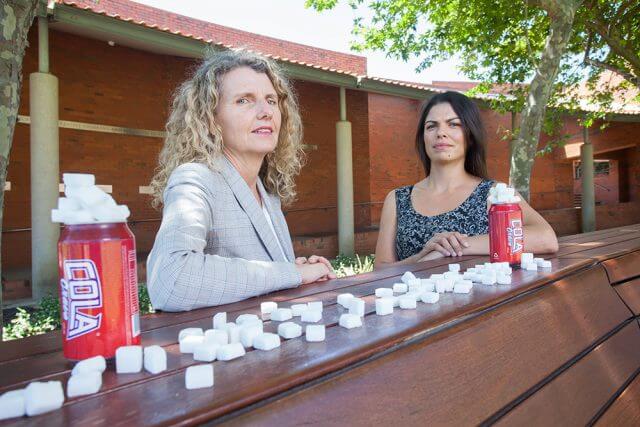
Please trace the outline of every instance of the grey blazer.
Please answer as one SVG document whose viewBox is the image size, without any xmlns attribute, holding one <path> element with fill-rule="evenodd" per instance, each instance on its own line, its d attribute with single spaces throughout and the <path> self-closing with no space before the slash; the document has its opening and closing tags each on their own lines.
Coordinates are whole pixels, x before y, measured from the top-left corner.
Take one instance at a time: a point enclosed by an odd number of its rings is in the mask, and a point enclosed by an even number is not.
<svg viewBox="0 0 640 427">
<path fill-rule="evenodd" d="M 301 277 L 294 265 L 294 255 L 290 235 L 282 212 L 279 198 L 268 193 L 259 179 L 258 188 L 277 235 L 272 232 L 258 203 L 244 180 L 230 162 L 224 157 L 218 162 L 219 170 L 213 171 L 203 164 L 189 163 L 177 167 L 170 176 L 165 190 L 162 222 L 147 261 L 147 282 L 150 299 L 155 308 L 166 311 L 183 311 L 203 307 L 225 304 L 281 289 L 295 287 L 301 283 Z M 276 237 L 284 250 L 286 260 L 277 244 Z"/>
</svg>

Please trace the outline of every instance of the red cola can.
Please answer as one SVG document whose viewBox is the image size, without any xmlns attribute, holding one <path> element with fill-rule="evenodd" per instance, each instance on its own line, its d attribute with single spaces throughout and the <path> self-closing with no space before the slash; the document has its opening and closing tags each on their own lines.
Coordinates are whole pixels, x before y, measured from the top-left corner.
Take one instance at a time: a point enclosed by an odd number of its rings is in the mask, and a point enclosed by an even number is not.
<svg viewBox="0 0 640 427">
<path fill-rule="evenodd" d="M 109 358 L 114 357 L 116 349 L 121 346 L 140 344 L 139 307 L 137 283 L 137 271 L 135 237 L 125 223 L 66 225 L 62 231 L 58 244 L 61 312 L 64 357 L 71 360 L 80 360 L 99 355 Z"/>
<path fill-rule="evenodd" d="M 492 204 L 489 210 L 489 229 L 490 251 L 490 258 L 491 262 L 509 262 L 510 265 L 519 264 L 524 247 L 523 218 L 521 209 L 518 203 L 505 203 L 501 204 Z"/>
</svg>

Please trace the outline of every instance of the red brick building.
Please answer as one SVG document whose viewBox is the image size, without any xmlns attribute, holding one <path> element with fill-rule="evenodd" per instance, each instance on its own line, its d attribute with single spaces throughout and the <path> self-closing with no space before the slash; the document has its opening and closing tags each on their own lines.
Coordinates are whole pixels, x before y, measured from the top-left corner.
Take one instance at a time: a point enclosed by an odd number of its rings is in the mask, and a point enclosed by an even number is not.
<svg viewBox="0 0 640 427">
<path fill-rule="evenodd" d="M 75 1 L 61 0 L 49 12 L 49 70 L 59 81 L 59 138 L 60 172 L 84 172 L 96 174 L 97 184 L 109 186 L 114 198 L 131 209 L 130 225 L 136 236 L 141 260 L 150 248 L 162 214 L 151 207 L 147 192 L 162 142 L 161 137 L 173 90 L 189 74 L 206 43 L 224 48 L 244 46 L 279 60 L 292 77 L 301 105 L 309 161 L 298 178 L 298 200 L 285 211 L 298 255 L 317 253 L 333 257 L 337 254 L 336 124 L 340 119 L 340 86 L 346 90 L 346 116 L 352 127 L 352 141 L 356 253 L 372 253 L 383 200 L 391 189 L 418 181 L 423 176 L 412 144 L 420 103 L 443 88 L 431 85 L 416 85 L 368 77 L 365 57 L 333 52 L 253 34 L 181 16 L 125 0 Z M 597 168 L 596 191 L 598 229 L 640 222 L 640 112 L 616 115 L 604 131 L 594 127 L 590 134 L 597 160 L 607 161 Z M 28 278 L 31 264 L 30 127 L 29 74 L 38 70 L 38 30 L 34 24 L 24 62 L 20 115 L 10 156 L 2 238 L 3 275 L 8 279 Z M 573 135 L 568 146 L 536 160 L 533 172 L 531 204 L 548 218 L 559 234 L 580 232 L 580 212 L 574 207 L 579 195 L 577 159 L 583 132 L 574 119 L 566 118 L 565 130 Z M 482 110 L 489 136 L 488 159 L 490 175 L 499 180 L 508 180 L 508 145 L 501 139 L 504 129 L 511 128 L 511 117 L 486 109 Z M 23 296 L 6 294 L 8 298 Z"/>
</svg>

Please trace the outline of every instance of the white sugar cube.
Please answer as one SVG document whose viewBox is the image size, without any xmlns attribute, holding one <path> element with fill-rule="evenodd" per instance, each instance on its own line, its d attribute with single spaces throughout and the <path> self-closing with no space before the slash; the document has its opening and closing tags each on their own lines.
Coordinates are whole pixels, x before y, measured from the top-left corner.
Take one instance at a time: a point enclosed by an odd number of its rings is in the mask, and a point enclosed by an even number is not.
<svg viewBox="0 0 640 427">
<path fill-rule="evenodd" d="M 343 327 L 347 329 L 350 329 L 362 326 L 362 320 L 360 316 L 353 314 L 345 313 L 340 316 L 339 321 L 339 326 Z"/>
<path fill-rule="evenodd" d="M 287 308 L 279 308 L 271 312 L 271 320 L 274 321 L 286 321 L 292 319 L 293 315 L 291 309 Z"/>
<path fill-rule="evenodd" d="M 196 389 L 213 387 L 214 383 L 214 368 L 212 364 L 202 364 L 188 367 L 185 372 L 185 387 L 190 390 L 192 389 Z"/>
<path fill-rule="evenodd" d="M 59 198 L 58 199 L 58 210 L 63 211 L 74 211 L 79 210 L 82 208 L 78 201 L 74 199 L 70 199 L 65 197 L 61 197 Z"/>
<path fill-rule="evenodd" d="M 0 396 L 0 420 L 25 416 L 25 394 L 24 389 L 19 389 L 6 392 Z"/>
<path fill-rule="evenodd" d="M 253 347 L 253 341 L 256 336 L 263 333 L 263 323 L 249 323 L 251 324 L 246 324 L 241 327 L 240 332 L 240 341 L 245 348 Z"/>
<path fill-rule="evenodd" d="M 337 303 L 343 307 L 348 309 L 348 304 L 350 300 L 355 297 L 350 293 L 342 293 L 344 294 L 339 294 L 337 297 Z"/>
<path fill-rule="evenodd" d="M 500 285 L 507 285 L 511 284 L 511 276 L 506 274 L 499 274 L 497 277 L 497 283 Z"/>
<path fill-rule="evenodd" d="M 402 309 L 414 309 L 417 307 L 416 300 L 414 297 L 407 296 L 403 296 L 398 298 L 399 300 L 399 307 Z"/>
<path fill-rule="evenodd" d="M 268 351 L 278 347 L 280 347 L 280 339 L 279 335 L 272 333 L 264 333 L 256 336 L 253 341 L 253 347 L 259 350 Z"/>
<path fill-rule="evenodd" d="M 141 346 L 121 346 L 116 351 L 116 371 L 118 374 L 129 373 L 137 373 L 142 370 L 143 362 L 143 354 Z M 189 336 L 184 338 L 195 337 L 193 336 Z"/>
<path fill-rule="evenodd" d="M 456 264 L 449 264 L 448 267 L 450 272 L 459 272 L 460 270 L 460 264 L 454 263 Z"/>
<path fill-rule="evenodd" d="M 65 186 L 82 187 L 87 187 L 95 185 L 95 176 L 92 174 L 68 173 L 63 173 L 63 182 Z"/>
<path fill-rule="evenodd" d="M 93 206 L 98 205 L 108 200 L 108 194 L 103 191 L 98 187 L 94 185 L 94 186 L 83 187 L 65 186 L 65 195 L 69 198 L 75 199 L 85 208 L 89 208 Z"/>
<path fill-rule="evenodd" d="M 305 337 L 307 342 L 320 342 L 325 340 L 325 325 L 307 325 L 305 329 Z"/>
<path fill-rule="evenodd" d="M 540 266 L 541 268 L 545 269 L 549 269 L 553 266 L 552 265 L 551 261 L 547 260 L 545 260 Z"/>
<path fill-rule="evenodd" d="M 262 316 L 263 315 L 268 315 L 278 308 L 277 303 L 269 301 L 268 302 L 264 302 L 260 304 Z"/>
<path fill-rule="evenodd" d="M 213 317 L 213 329 L 221 329 L 223 326 L 227 324 L 227 313 L 225 312 L 219 312 L 221 313 L 216 313 Z"/>
<path fill-rule="evenodd" d="M 257 315 L 253 314 L 241 314 L 236 318 L 235 323 L 240 326 L 242 326 L 247 323 L 258 323 L 262 324 L 262 319 L 260 319 Z"/>
<path fill-rule="evenodd" d="M 452 279 L 440 279 L 436 281 L 435 290 L 439 293 L 452 292 L 453 290 L 454 283 Z"/>
<path fill-rule="evenodd" d="M 456 283 L 454 286 L 453 292 L 455 293 L 462 294 L 466 294 L 470 293 L 471 290 L 473 285 L 472 282 L 471 282 L 467 280 L 463 280 Z"/>
<path fill-rule="evenodd" d="M 72 370 L 71 375 L 75 375 L 83 373 L 93 372 L 96 371 L 101 373 L 106 370 L 106 359 L 102 356 L 95 356 L 81 361 L 77 363 Z"/>
<path fill-rule="evenodd" d="M 379 298 L 386 297 L 393 297 L 393 290 L 390 288 L 379 288 L 375 289 L 375 296 Z"/>
<path fill-rule="evenodd" d="M 217 344 L 204 342 L 196 347 L 193 354 L 194 360 L 199 361 L 208 362 L 212 362 L 216 360 L 217 350 L 221 346 Z"/>
<path fill-rule="evenodd" d="M 535 262 L 531 261 L 531 262 L 526 263 L 523 267 L 525 270 L 530 271 L 536 271 L 538 270 L 538 266 Z"/>
<path fill-rule="evenodd" d="M 227 361 L 235 359 L 244 356 L 246 353 L 244 348 L 240 342 L 237 342 L 219 346 L 216 353 L 216 358 L 221 361 Z"/>
<path fill-rule="evenodd" d="M 385 297 L 381 298 L 375 300 L 376 315 L 387 315 L 393 313 L 394 306 L 394 302 L 393 298 Z"/>
<path fill-rule="evenodd" d="M 85 224 L 94 223 L 95 221 L 93 217 L 88 210 L 84 209 L 77 211 L 68 211 L 63 213 L 64 220 L 65 224 L 69 225 L 80 224 Z"/>
<path fill-rule="evenodd" d="M 408 288 L 412 287 L 413 286 L 420 286 L 422 280 L 424 280 L 425 279 L 416 278 L 414 279 L 410 279 L 407 284 Z"/>
<path fill-rule="evenodd" d="M 25 411 L 28 416 L 33 416 L 45 413 L 60 408 L 64 402 L 64 395 L 62 385 L 60 381 L 49 381 L 47 382 L 32 382 L 25 388 L 24 393 Z"/>
<path fill-rule="evenodd" d="M 301 320 L 302 322 L 315 323 L 321 320 L 322 316 L 322 311 L 314 310 L 308 310 L 301 314 Z"/>
<path fill-rule="evenodd" d="M 422 279 L 421 283 L 423 292 L 424 291 L 435 291 L 435 281 L 430 279 Z"/>
<path fill-rule="evenodd" d="M 423 302 L 432 304 L 438 302 L 440 297 L 438 292 L 424 292 L 421 296 L 422 303 Z"/>
<path fill-rule="evenodd" d="M 157 374 L 166 370 L 167 368 L 167 355 L 165 349 L 157 345 L 153 345 L 144 348 L 143 355 L 143 361 L 144 369 L 148 372 L 152 374 Z"/>
<path fill-rule="evenodd" d="M 207 343 L 222 345 L 229 344 L 229 338 L 227 333 L 225 330 L 217 329 L 210 329 L 206 331 L 205 330 L 204 341 Z"/>
<path fill-rule="evenodd" d="M 392 289 L 394 293 L 406 293 L 408 290 L 408 285 L 404 283 L 395 283 Z"/>
<path fill-rule="evenodd" d="M 542 264 L 545 260 L 542 258 L 537 257 L 535 258 L 534 258 L 532 262 L 536 263 L 539 266 L 543 265 Z"/>
<path fill-rule="evenodd" d="M 481 277 L 481 283 L 484 285 L 492 285 L 496 284 L 497 280 L 497 275 L 487 274 L 483 274 Z"/>
<path fill-rule="evenodd" d="M 365 313 L 365 302 L 363 299 L 359 298 L 354 298 L 350 300 L 348 308 L 349 312 L 349 314 L 353 314 L 357 315 L 361 317 L 364 317 Z"/>
<path fill-rule="evenodd" d="M 287 339 L 292 339 L 298 337 L 302 335 L 302 327 L 294 322 L 285 322 L 278 325 L 278 333 L 282 338 Z"/>
<path fill-rule="evenodd" d="M 202 328 L 186 328 L 181 330 L 180 330 L 178 338 L 178 342 L 179 341 L 186 336 L 191 335 L 197 336 L 201 336 L 204 334 Z"/>
<path fill-rule="evenodd" d="M 534 256 L 534 254 L 532 253 L 522 253 L 521 256 L 521 264 L 525 264 L 531 262 L 533 262 Z"/>
<path fill-rule="evenodd" d="M 97 393 L 102 385 L 102 373 L 98 371 L 93 371 L 91 372 L 73 375 L 69 378 L 67 385 L 67 397 L 70 398 L 78 396 L 94 394 Z"/>
<path fill-rule="evenodd" d="M 446 272 L 443 275 L 445 280 L 446 279 L 450 279 L 455 281 L 456 280 L 460 278 L 462 276 L 457 272 Z"/>
<path fill-rule="evenodd" d="M 323 310 L 323 302 L 321 301 L 315 301 L 313 302 L 309 302 L 308 304 L 309 310 L 318 311 L 322 312 Z"/>
<path fill-rule="evenodd" d="M 391 298 L 393 300 L 393 304 L 394 308 L 398 308 L 399 306 L 399 297 L 397 296 L 393 296 L 388 298 Z"/>
<path fill-rule="evenodd" d="M 295 304 L 291 306 L 292 316 L 294 317 L 298 317 L 302 315 L 302 313 L 308 310 L 308 305 L 306 304 Z"/>
<path fill-rule="evenodd" d="M 404 273 L 401 278 L 401 281 L 406 284 L 409 284 L 409 280 L 416 279 L 416 277 L 412 272 L 408 271 Z"/>
<path fill-rule="evenodd" d="M 179 351 L 186 354 L 194 352 L 196 347 L 204 342 L 204 336 L 194 335 L 187 335 L 182 338 L 179 342 Z"/>
<path fill-rule="evenodd" d="M 410 291 L 402 296 L 402 298 L 413 298 L 416 302 L 420 300 L 420 295 L 421 295 L 423 291 Z"/>
<path fill-rule="evenodd" d="M 223 330 L 227 332 L 228 338 L 230 344 L 235 343 L 239 343 L 240 341 L 240 326 L 232 322 L 229 322 L 220 328 Z"/>
</svg>

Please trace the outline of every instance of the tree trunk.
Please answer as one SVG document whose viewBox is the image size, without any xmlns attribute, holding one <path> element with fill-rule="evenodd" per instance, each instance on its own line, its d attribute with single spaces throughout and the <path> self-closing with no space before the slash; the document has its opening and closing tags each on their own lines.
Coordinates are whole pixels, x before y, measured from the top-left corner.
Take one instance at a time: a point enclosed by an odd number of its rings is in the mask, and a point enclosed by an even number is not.
<svg viewBox="0 0 640 427">
<path fill-rule="evenodd" d="M 553 90 L 553 84 L 559 69 L 560 61 L 572 33 L 573 22 L 576 12 L 582 1 L 557 0 L 554 5 L 548 6 L 549 1 L 543 2 L 542 7 L 546 9 L 551 21 L 548 37 L 533 79 L 530 85 L 526 104 L 521 116 L 520 128 L 511 153 L 510 178 L 510 183 L 526 200 L 530 200 L 530 185 L 531 171 L 538 147 L 539 138 L 548 101 Z"/>
<path fill-rule="evenodd" d="M 0 6 L 0 232 L 2 228 L 4 193 L 9 157 L 20 100 L 20 91 L 22 80 L 22 63 L 27 43 L 27 35 L 37 11 L 38 0 L 3 0 Z M 0 333 L 1 335 L 4 320 L 2 314 L 2 294 L 0 290 Z M 1 255 L 0 257 L 0 277 L 1 273 Z"/>
</svg>

